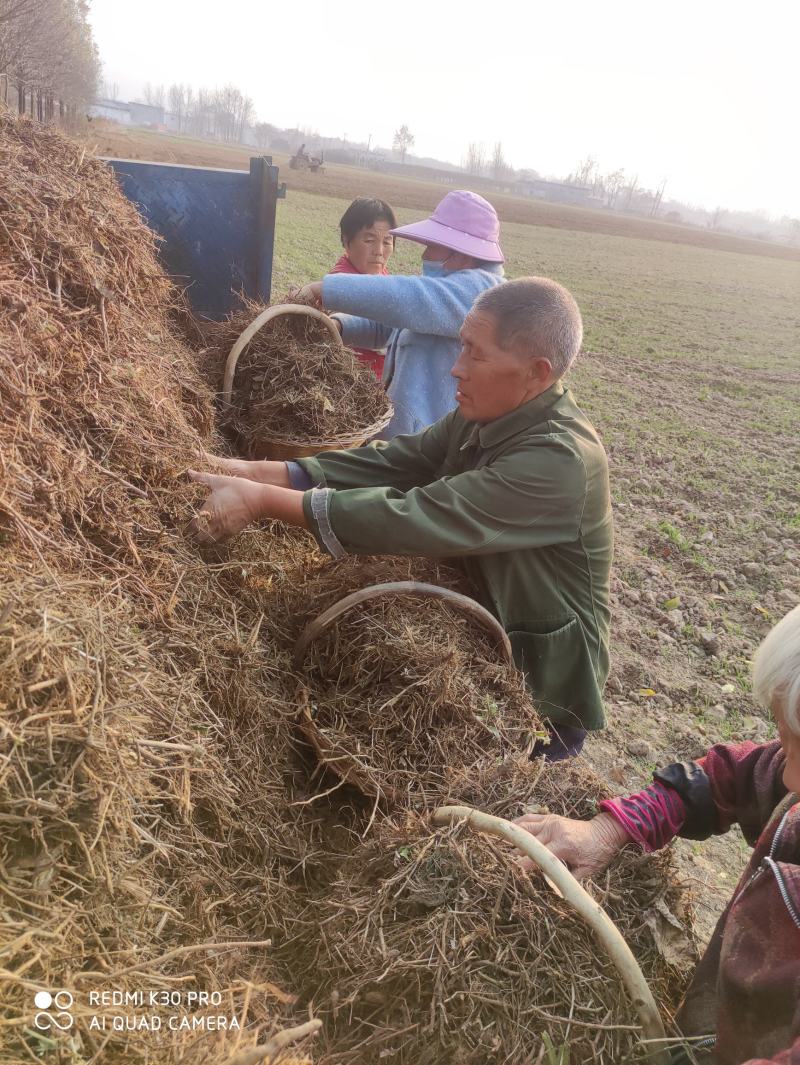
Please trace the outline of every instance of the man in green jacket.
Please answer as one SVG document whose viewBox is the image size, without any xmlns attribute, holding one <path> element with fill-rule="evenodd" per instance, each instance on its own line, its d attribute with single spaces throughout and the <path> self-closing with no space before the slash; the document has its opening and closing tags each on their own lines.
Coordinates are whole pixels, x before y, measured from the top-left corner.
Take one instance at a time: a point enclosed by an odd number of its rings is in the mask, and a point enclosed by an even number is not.
<svg viewBox="0 0 800 1065">
<path fill-rule="evenodd" d="M 253 521 L 275 518 L 309 529 L 329 554 L 394 554 L 460 559 L 474 585 L 476 597 L 496 615 L 508 633 L 516 660 L 551 731 L 550 758 L 566 757 L 580 750 L 586 731 L 604 727 L 602 689 L 609 670 L 609 582 L 613 536 L 606 455 L 598 436 L 561 381 L 579 351 L 583 329 L 577 303 L 563 287 L 545 278 L 524 278 L 487 290 L 476 300 L 461 329 L 462 351 L 451 372 L 458 382 L 458 409 L 418 434 L 398 437 L 384 445 L 321 454 L 295 463 L 216 460 L 229 475 L 189 472 L 193 479 L 210 487 L 211 494 L 189 528 L 196 539 L 210 543 L 234 534 Z"/>
</svg>

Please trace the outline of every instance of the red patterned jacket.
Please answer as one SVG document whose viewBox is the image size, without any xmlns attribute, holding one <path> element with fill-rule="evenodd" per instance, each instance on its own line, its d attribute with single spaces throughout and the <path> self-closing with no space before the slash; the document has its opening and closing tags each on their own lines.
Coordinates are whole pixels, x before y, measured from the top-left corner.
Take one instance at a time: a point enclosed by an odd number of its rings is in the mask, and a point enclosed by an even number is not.
<svg viewBox="0 0 800 1065">
<path fill-rule="evenodd" d="M 647 849 L 662 845 L 674 834 L 698 840 L 726 831 L 737 822 L 754 852 L 698 966 L 676 1020 L 686 1036 L 708 1036 L 716 1065 L 800 1065 L 800 802 L 796 794 L 788 794 L 782 779 L 785 758 L 779 741 L 766 744 L 715 745 L 698 763 L 675 763 L 654 774 L 655 784 L 635 797 L 603 803 Z"/>
</svg>

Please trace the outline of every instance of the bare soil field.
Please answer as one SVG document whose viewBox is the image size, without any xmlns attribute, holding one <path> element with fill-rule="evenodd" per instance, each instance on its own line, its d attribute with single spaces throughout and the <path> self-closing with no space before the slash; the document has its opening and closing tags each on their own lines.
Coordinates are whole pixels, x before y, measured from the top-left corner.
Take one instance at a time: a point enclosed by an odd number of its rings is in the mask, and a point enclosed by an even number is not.
<svg viewBox="0 0 800 1065">
<path fill-rule="evenodd" d="M 504 195 L 492 195 L 491 199 L 503 221 L 548 227 L 639 238 L 800 261 L 800 250 L 680 225 Z M 247 168 L 249 158 L 258 150 L 116 126 L 107 123 L 93 123 L 84 139 L 99 155 L 225 168 Z M 281 167 L 281 178 L 290 190 L 305 191 L 324 196 L 352 198 L 359 195 L 381 196 L 395 206 L 430 211 L 448 188 L 441 184 L 397 177 L 359 168 L 327 164 L 324 174 L 288 170 L 288 156 L 273 152 L 274 162 Z"/>
</svg>

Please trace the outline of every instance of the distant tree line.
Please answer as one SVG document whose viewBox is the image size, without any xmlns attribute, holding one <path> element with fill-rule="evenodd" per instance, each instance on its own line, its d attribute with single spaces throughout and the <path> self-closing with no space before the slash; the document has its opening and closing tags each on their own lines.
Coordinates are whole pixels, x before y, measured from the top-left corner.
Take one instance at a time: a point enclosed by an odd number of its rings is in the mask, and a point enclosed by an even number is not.
<svg viewBox="0 0 800 1065">
<path fill-rule="evenodd" d="M 0 0 L 0 100 L 42 120 L 70 113 L 91 101 L 96 91 L 100 65 L 88 18 L 88 4 L 83 0 Z"/>
<path fill-rule="evenodd" d="M 142 99 L 144 103 L 165 108 L 174 116 L 178 132 L 203 137 L 209 137 L 228 143 L 242 141 L 245 129 L 251 125 L 255 116 L 253 100 L 232 84 L 213 89 L 202 87 L 196 90 L 190 84 L 174 83 L 167 89 L 162 85 L 147 83 L 144 87 Z"/>
</svg>

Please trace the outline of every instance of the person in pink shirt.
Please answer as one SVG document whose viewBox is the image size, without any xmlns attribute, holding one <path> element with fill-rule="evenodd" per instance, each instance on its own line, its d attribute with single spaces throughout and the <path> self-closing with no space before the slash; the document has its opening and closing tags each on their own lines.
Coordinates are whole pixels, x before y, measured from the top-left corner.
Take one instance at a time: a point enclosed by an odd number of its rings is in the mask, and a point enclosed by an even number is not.
<svg viewBox="0 0 800 1065">
<path fill-rule="evenodd" d="M 340 232 L 344 253 L 329 272 L 372 275 L 388 273 L 386 265 L 394 249 L 394 237 L 391 232 L 397 225 L 393 209 L 381 199 L 359 197 L 352 202 L 340 220 Z M 383 371 L 385 354 L 371 349 L 355 348 L 356 353 L 361 361 L 370 366 L 380 381 Z"/>
</svg>

